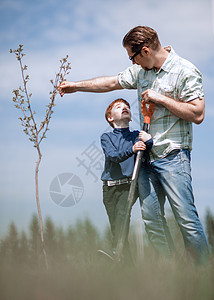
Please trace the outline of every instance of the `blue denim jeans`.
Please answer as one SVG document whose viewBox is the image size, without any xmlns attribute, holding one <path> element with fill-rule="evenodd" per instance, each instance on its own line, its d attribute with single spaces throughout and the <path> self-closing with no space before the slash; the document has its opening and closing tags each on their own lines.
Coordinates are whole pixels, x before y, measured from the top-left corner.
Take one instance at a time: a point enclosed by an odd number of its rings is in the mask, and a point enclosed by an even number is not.
<svg viewBox="0 0 214 300">
<path fill-rule="evenodd" d="M 194 199 L 191 182 L 190 151 L 182 149 L 184 150 L 174 150 L 166 157 L 153 162 L 144 162 L 140 171 L 138 183 L 142 215 L 149 238 L 153 245 L 158 251 L 166 254 L 170 252 L 174 247 L 172 240 L 164 215 L 164 208 L 165 198 L 167 197 L 182 234 L 185 246 L 188 251 L 198 262 L 209 255 L 208 243 L 203 229 L 194 203 Z"/>
</svg>

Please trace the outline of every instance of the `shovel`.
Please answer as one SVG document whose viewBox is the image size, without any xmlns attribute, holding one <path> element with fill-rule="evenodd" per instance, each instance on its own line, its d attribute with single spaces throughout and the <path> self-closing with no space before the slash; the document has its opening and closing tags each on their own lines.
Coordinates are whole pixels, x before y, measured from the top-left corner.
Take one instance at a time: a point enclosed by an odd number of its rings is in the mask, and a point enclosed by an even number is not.
<svg viewBox="0 0 214 300">
<path fill-rule="evenodd" d="M 135 198 L 134 198 L 138 180 L 139 173 L 142 161 L 143 153 L 145 151 L 138 151 L 136 157 L 134 168 L 132 176 L 132 180 L 130 186 L 130 191 L 129 189 L 127 212 L 124 219 L 121 230 L 121 234 L 117 244 L 115 258 L 113 259 L 120 262 L 121 260 L 123 250 L 126 236 L 126 230 L 129 222 L 132 206 L 134 202 Z M 154 103 L 150 103 L 148 109 L 146 104 L 144 100 L 142 100 L 141 105 L 141 110 L 144 117 L 144 121 L 143 125 L 142 130 L 148 132 L 149 130 L 151 118 L 154 112 L 155 107 Z"/>
</svg>

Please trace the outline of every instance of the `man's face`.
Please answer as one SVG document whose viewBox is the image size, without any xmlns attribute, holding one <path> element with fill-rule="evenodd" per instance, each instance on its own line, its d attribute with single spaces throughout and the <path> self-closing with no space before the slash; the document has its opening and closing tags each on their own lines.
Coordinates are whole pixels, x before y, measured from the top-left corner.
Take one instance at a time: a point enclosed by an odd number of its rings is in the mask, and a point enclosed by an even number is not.
<svg viewBox="0 0 214 300">
<path fill-rule="evenodd" d="M 123 123 L 127 123 L 127 127 L 128 126 L 130 121 L 131 121 L 131 113 L 129 107 L 125 103 L 121 102 L 117 102 L 113 107 L 111 111 L 111 114 L 109 118 L 110 121 L 115 123 L 115 125 L 121 125 Z"/>
<path fill-rule="evenodd" d="M 140 65 L 143 69 L 147 71 L 153 69 L 154 65 L 153 66 L 153 61 L 151 55 L 150 50 L 149 48 L 144 46 L 141 50 L 139 54 L 138 54 L 132 59 L 132 63 L 135 64 Z M 131 51 L 130 47 L 128 45 L 126 48 L 129 58 L 133 57 L 133 56 L 135 53 Z"/>
</svg>

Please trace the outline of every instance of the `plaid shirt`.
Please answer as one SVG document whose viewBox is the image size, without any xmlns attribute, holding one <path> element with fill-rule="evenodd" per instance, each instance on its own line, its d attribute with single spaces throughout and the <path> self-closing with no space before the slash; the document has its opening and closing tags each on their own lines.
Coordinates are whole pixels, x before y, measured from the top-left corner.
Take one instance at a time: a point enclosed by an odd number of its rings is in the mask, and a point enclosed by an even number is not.
<svg viewBox="0 0 214 300">
<path fill-rule="evenodd" d="M 191 63 L 177 55 L 172 48 L 167 47 L 166 50 L 170 51 L 169 55 L 159 71 L 157 73 L 155 69 L 146 71 L 139 66 L 135 64 L 124 71 L 118 74 L 118 79 L 121 86 L 127 89 L 137 89 L 138 91 L 139 110 L 141 127 L 143 123 L 144 118 L 141 112 L 140 104 L 142 99 L 141 95 L 144 90 L 150 89 L 181 102 L 187 102 L 197 98 L 202 99 L 203 95 L 204 95 L 202 85 L 202 76 L 198 69 Z M 164 106 L 156 104 L 154 113 L 151 120 L 150 132 L 153 138 L 153 147 L 150 153 L 151 161 L 162 158 L 169 154 L 173 149 L 187 149 L 192 150 L 192 122 L 186 121 L 177 117 L 164 107 Z"/>
</svg>

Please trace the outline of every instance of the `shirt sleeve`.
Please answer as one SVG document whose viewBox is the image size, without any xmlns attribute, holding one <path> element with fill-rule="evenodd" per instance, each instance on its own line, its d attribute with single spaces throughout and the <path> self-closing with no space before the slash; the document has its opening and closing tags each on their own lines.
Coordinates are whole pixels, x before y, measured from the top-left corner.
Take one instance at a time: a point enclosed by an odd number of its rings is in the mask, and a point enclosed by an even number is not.
<svg viewBox="0 0 214 300">
<path fill-rule="evenodd" d="M 179 81 L 178 89 L 178 93 L 180 101 L 185 102 L 187 102 L 193 100 L 197 98 L 201 99 L 204 95 L 202 83 L 202 76 L 200 72 L 197 68 L 193 67 L 192 68 L 184 69 L 182 73 L 182 75 Z"/>
<path fill-rule="evenodd" d="M 153 143 L 153 139 L 152 138 L 148 140 L 145 142 L 146 147 L 146 151 L 148 151 L 148 152 L 152 149 Z"/>
<path fill-rule="evenodd" d="M 104 133 L 101 137 L 101 145 L 105 155 L 106 159 L 108 159 L 116 163 L 120 163 L 120 162 L 124 161 L 133 155 L 134 153 L 132 149 L 132 145 L 126 149 L 122 150 L 119 151 L 113 144 L 109 136 L 107 136 L 109 135 Z"/>
<path fill-rule="evenodd" d="M 146 146 L 146 150 L 145 150 L 143 155 L 144 159 L 148 158 L 149 156 L 149 152 L 151 151 L 153 144 L 153 139 L 152 138 L 150 139 L 149 140 L 145 142 Z"/>
<path fill-rule="evenodd" d="M 121 86 L 125 89 L 137 89 L 137 80 L 139 72 L 141 69 L 141 67 L 135 64 L 134 65 L 128 68 L 124 71 L 119 73 L 118 76 L 118 81 Z"/>
</svg>

